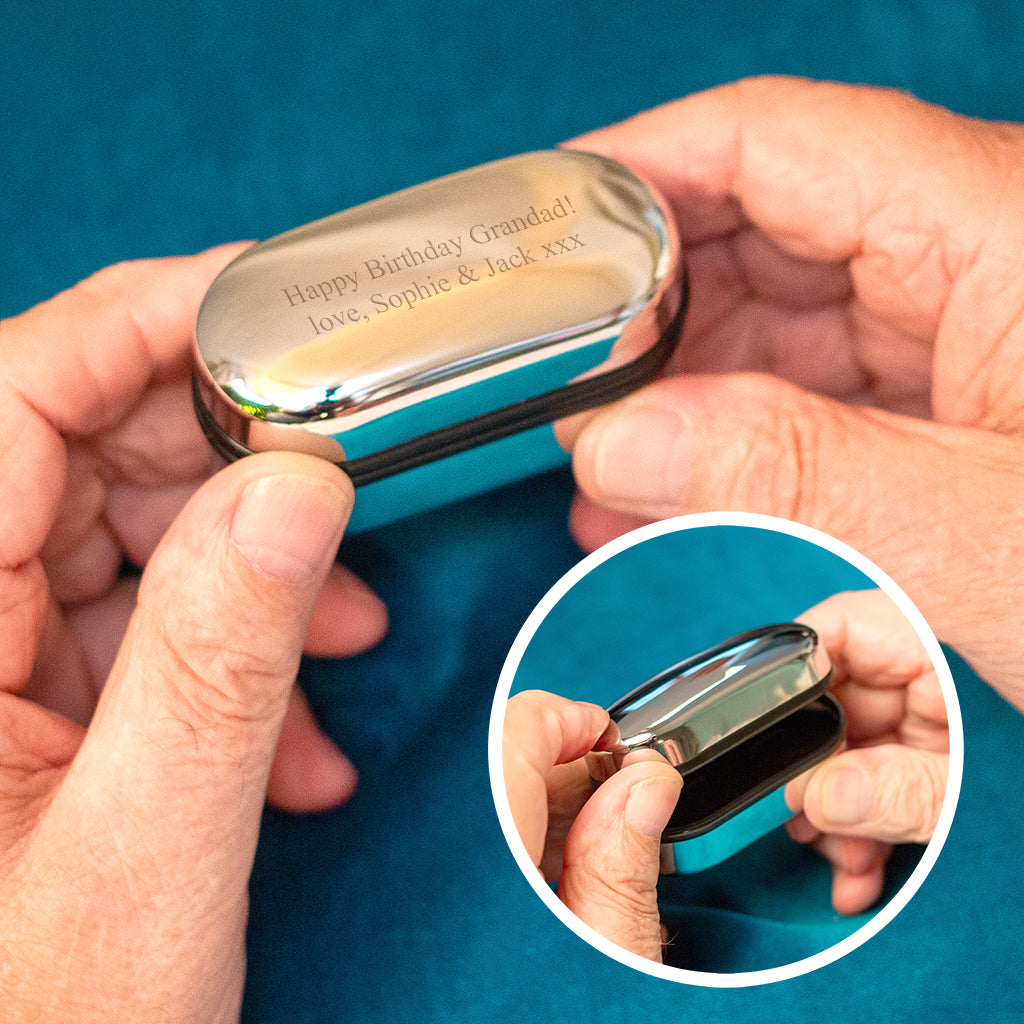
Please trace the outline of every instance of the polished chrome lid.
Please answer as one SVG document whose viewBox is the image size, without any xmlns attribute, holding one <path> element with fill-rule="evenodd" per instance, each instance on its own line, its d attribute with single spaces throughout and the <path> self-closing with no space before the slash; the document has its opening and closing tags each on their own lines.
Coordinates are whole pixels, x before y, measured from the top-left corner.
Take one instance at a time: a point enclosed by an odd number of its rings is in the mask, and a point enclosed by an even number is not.
<svg viewBox="0 0 1024 1024">
<path fill-rule="evenodd" d="M 612 705 L 608 711 L 620 730 L 621 744 L 613 764 L 595 756 L 590 770 L 596 777 L 607 777 L 630 749 L 653 748 L 685 774 L 718 757 L 816 699 L 829 687 L 831 664 L 813 629 L 798 623 L 774 624 L 745 632 L 664 671 Z"/>
<path fill-rule="evenodd" d="M 682 279 L 674 226 L 652 191 L 622 164 L 594 154 L 567 150 L 524 154 L 453 174 L 353 208 L 255 245 L 226 267 L 210 287 L 197 317 L 196 404 L 209 436 L 229 455 L 274 448 L 308 450 L 343 461 L 347 434 L 399 412 L 416 432 L 437 427 L 435 399 L 604 340 L 618 339 L 602 372 L 637 362 L 663 342 L 681 311 Z M 475 398 L 462 415 L 486 413 Z M 608 399 L 597 394 L 588 404 Z"/>
</svg>

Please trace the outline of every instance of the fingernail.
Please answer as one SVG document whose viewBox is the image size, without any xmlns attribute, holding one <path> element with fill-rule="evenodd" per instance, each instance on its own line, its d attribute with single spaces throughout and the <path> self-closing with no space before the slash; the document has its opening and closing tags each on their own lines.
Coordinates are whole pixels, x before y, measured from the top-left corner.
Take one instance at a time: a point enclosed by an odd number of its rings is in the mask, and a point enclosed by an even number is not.
<svg viewBox="0 0 1024 1024">
<path fill-rule="evenodd" d="M 325 480 L 296 474 L 269 476 L 252 482 L 244 490 L 232 520 L 230 533 L 235 546 L 248 561 L 264 574 L 284 580 L 298 582 L 311 577 L 321 570 L 327 560 L 334 558 L 349 508 L 349 499 L 343 490 Z"/>
<path fill-rule="evenodd" d="M 659 839 L 678 801 L 680 787 L 664 776 L 657 776 L 645 780 L 634 785 L 631 789 L 624 808 L 624 817 L 627 825 L 640 834 L 650 838 Z"/>
<path fill-rule="evenodd" d="M 596 751 L 607 751 L 619 753 L 623 753 L 626 749 L 621 740 L 621 735 L 617 723 L 614 721 L 610 720 L 601 735 L 595 743 L 592 749 Z"/>
<path fill-rule="evenodd" d="M 870 781 L 864 772 L 856 768 L 842 767 L 830 773 L 824 782 L 822 794 L 822 813 L 829 822 L 838 825 L 853 825 L 862 823 L 870 818 L 872 803 L 872 795 Z"/>
<path fill-rule="evenodd" d="M 663 406 L 644 404 L 631 407 L 626 406 L 595 429 L 601 431 L 592 442 L 595 482 L 604 496 L 654 502 L 680 499 L 688 477 L 688 462 L 686 444 L 686 422 L 681 413 Z"/>
</svg>

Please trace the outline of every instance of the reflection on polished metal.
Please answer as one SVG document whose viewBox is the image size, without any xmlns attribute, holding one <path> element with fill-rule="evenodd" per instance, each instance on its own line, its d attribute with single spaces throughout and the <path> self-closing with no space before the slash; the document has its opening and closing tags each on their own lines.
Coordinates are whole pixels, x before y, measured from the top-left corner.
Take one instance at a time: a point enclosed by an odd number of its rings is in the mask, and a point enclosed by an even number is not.
<svg viewBox="0 0 1024 1024">
<path fill-rule="evenodd" d="M 787 782 L 841 748 L 846 718 L 841 705 L 827 690 L 831 680 L 831 665 L 813 630 L 801 624 L 784 623 L 745 632 L 664 671 L 611 706 L 608 711 L 620 734 L 616 745 L 586 755 L 593 783 L 600 784 L 618 770 L 629 751 L 650 748 L 665 757 L 684 777 L 680 797 L 662 835 L 665 870 L 689 873 L 717 864 L 793 816 L 783 794 Z"/>
<path fill-rule="evenodd" d="M 307 450 L 344 463 L 357 482 L 368 482 L 621 395 L 658 371 L 665 360 L 685 304 L 675 228 L 656 197 L 631 171 L 612 160 L 578 151 L 551 151 L 513 157 L 432 181 L 315 222 L 257 245 L 231 263 L 211 285 L 197 321 L 196 406 L 210 440 L 228 457 L 269 449 Z M 589 381 L 569 383 L 586 372 Z"/>
<path fill-rule="evenodd" d="M 616 756 L 618 761 L 630 750 L 646 748 L 654 749 L 685 774 L 718 757 L 756 733 L 761 732 L 822 694 L 827 689 L 832 665 L 811 628 L 798 624 L 777 624 L 749 631 L 666 670 L 611 706 L 609 713 L 620 729 L 622 749 Z M 605 777 L 610 766 L 591 767 Z"/>
</svg>

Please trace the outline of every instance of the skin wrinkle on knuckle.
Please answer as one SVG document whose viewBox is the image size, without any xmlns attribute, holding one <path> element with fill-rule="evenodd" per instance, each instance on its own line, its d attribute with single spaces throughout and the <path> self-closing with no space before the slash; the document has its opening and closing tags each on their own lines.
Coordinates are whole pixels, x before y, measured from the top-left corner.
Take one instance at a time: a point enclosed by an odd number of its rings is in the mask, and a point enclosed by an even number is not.
<svg viewBox="0 0 1024 1024">
<path fill-rule="evenodd" d="M 1009 431 L 1020 429 L 1020 398 L 1016 387 L 1020 377 L 1019 357 L 1014 356 L 1021 328 L 1022 311 L 1019 266 L 1022 173 L 1019 164 L 1022 155 L 1019 130 L 1011 140 L 996 130 L 998 126 L 984 126 L 991 130 L 976 132 L 982 159 L 992 165 L 985 197 L 988 209 L 971 250 L 965 258 L 954 296 L 963 311 L 956 320 L 951 317 L 940 332 L 938 357 L 947 359 L 951 365 L 957 362 L 957 346 L 966 331 L 972 338 L 972 348 L 986 353 L 973 361 L 973 373 L 960 383 L 955 394 L 948 396 L 949 414 L 954 421 L 977 419 L 980 402 L 985 414 L 980 424 L 994 429 Z M 973 311 L 984 307 L 994 328 L 979 334 L 979 322 Z M 1008 353 L 1005 367 L 1000 356 Z M 994 382 L 1002 380 L 1004 387 L 997 387 Z M 942 349 L 951 350 L 943 358 Z"/>
<path fill-rule="evenodd" d="M 638 875 L 632 864 L 596 864 L 584 862 L 576 864 L 575 889 L 591 905 L 595 905 L 625 919 L 648 921 L 653 917 L 657 920 L 657 884 Z"/>
<path fill-rule="evenodd" d="M 931 721 L 911 717 L 900 724 L 897 734 L 893 737 L 893 741 L 912 748 L 940 754 L 949 754 L 950 750 L 949 730 L 947 725 Z"/>
<path fill-rule="evenodd" d="M 881 797 L 872 815 L 876 822 L 896 835 L 906 834 L 907 841 L 925 842 L 931 837 L 940 813 L 946 785 L 932 758 L 924 758 L 915 766 L 904 760 L 897 762 L 889 771 L 889 777 L 885 785 L 880 787 Z"/>
<path fill-rule="evenodd" d="M 632 889 L 620 890 L 591 884 L 584 888 L 578 885 L 573 893 L 565 894 L 559 889 L 561 898 L 574 913 L 598 932 L 618 945 L 649 959 L 660 959 L 662 949 L 660 915 L 656 901 L 656 892 L 651 892 L 646 900 L 642 898 Z"/>
<path fill-rule="evenodd" d="M 923 841 L 930 839 L 937 824 L 944 801 L 946 780 L 935 759 L 928 758 L 923 761 L 923 769 L 917 778 L 917 792 L 916 803 L 918 810 L 918 838 Z"/>
<path fill-rule="evenodd" d="M 963 391 L 981 393 L 985 414 L 978 425 L 1001 433 L 1018 434 L 1024 427 L 1024 414 L 1022 410 L 1021 379 L 1024 367 L 1020 352 L 1024 338 L 1024 293 L 1013 297 L 1013 308 L 1008 315 L 1004 324 L 986 343 L 988 351 L 986 357 L 978 361 L 975 373 L 964 384 Z M 1019 282 L 1015 282 L 1015 290 L 1019 289 Z"/>
<path fill-rule="evenodd" d="M 723 498 L 724 507 L 764 512 L 782 516 L 795 521 L 811 522 L 818 517 L 818 484 L 817 451 L 823 440 L 816 406 L 809 407 L 795 396 L 787 396 L 768 412 L 761 412 L 749 427 L 749 440 L 731 467 Z"/>
<path fill-rule="evenodd" d="M 572 872 L 581 891 L 597 895 L 604 894 L 620 905 L 632 905 L 636 910 L 641 911 L 656 903 L 656 899 L 660 843 L 652 858 L 650 850 L 653 842 L 626 828 L 621 832 L 609 825 L 603 831 L 589 838 L 585 845 L 566 852 L 565 869 Z M 641 869 L 649 858 L 653 869 L 648 873 Z"/>
<path fill-rule="evenodd" d="M 116 318 L 108 329 L 111 336 L 116 337 L 122 352 L 120 377 L 105 379 L 105 375 L 96 371 L 89 358 L 90 354 L 102 355 L 95 346 L 76 344 L 73 350 L 80 383 L 76 391 L 75 419 L 85 423 L 112 426 L 111 411 L 116 409 L 124 416 L 124 396 L 141 391 L 151 374 L 152 361 L 146 342 L 146 335 L 131 306 L 132 292 L 142 284 L 133 271 L 133 262 L 123 261 L 99 270 L 56 298 L 66 302 L 80 324 L 84 325 Z M 79 336 L 84 336 L 90 328 L 83 326 L 78 329 Z"/>
<path fill-rule="evenodd" d="M 912 337 L 931 346 L 934 342 L 953 292 L 953 287 L 964 261 L 963 254 L 951 252 L 952 244 L 941 225 L 900 224 L 878 229 L 876 233 L 884 238 L 884 244 L 866 244 L 850 266 L 860 302 L 869 313 L 895 323 Z"/>
<path fill-rule="evenodd" d="M 98 270 L 72 288 L 72 294 L 80 291 L 97 310 L 117 310 L 125 318 L 128 327 L 127 338 L 145 365 L 151 365 L 151 356 L 146 341 L 148 334 L 131 300 L 134 293 L 144 282 L 145 278 L 150 278 L 154 264 L 145 260 L 122 260 Z"/>
<path fill-rule="evenodd" d="M 559 753 L 559 741 L 562 737 L 563 731 L 563 719 L 559 712 L 551 706 L 543 705 L 534 708 L 534 720 L 539 734 L 546 742 L 545 765 L 555 763 Z"/>
<path fill-rule="evenodd" d="M 510 741 L 527 730 L 541 741 L 544 748 L 541 754 L 544 763 L 536 767 L 542 771 L 554 764 L 558 753 L 558 740 L 561 735 L 562 727 L 560 714 L 539 694 L 529 691 L 512 698 L 511 714 L 506 716 L 506 727 Z M 507 742 L 505 747 L 513 762 L 519 759 L 529 760 L 517 742 Z"/>
<path fill-rule="evenodd" d="M 771 508 L 792 521 L 806 521 L 812 517 L 816 487 L 816 462 L 814 457 L 819 433 L 814 416 L 803 416 L 803 411 L 785 405 L 774 425 L 777 431 L 782 455 L 769 489 Z"/>
<path fill-rule="evenodd" d="M 281 683 L 282 677 L 288 676 L 288 690 L 298 666 L 297 656 L 294 666 L 273 665 L 239 645 L 227 645 L 222 634 L 213 628 L 198 632 L 193 622 L 179 633 L 164 618 L 155 622 L 156 640 L 165 667 L 159 668 L 163 692 L 169 694 L 182 711 L 181 724 L 186 724 L 193 743 L 199 743 L 200 734 L 210 728 L 218 737 L 226 727 L 235 726 L 244 736 L 254 724 L 276 721 L 282 712 L 287 694 Z M 144 673 L 153 674 L 152 664 Z"/>
</svg>

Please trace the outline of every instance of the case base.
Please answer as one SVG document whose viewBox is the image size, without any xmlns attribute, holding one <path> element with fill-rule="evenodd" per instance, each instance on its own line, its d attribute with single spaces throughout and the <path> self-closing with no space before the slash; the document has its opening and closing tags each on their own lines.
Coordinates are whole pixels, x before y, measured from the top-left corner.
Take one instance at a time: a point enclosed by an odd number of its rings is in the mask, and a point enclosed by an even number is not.
<svg viewBox="0 0 1024 1024">
<path fill-rule="evenodd" d="M 539 426 L 356 488 L 354 506 L 347 530 L 348 534 L 368 531 L 509 484 L 569 463 L 570 456 L 557 444 L 551 424 Z"/>
<path fill-rule="evenodd" d="M 717 865 L 781 825 L 794 816 L 784 801 L 784 786 L 745 809 L 707 833 L 685 841 L 670 844 L 672 865 L 677 874 L 695 873 Z"/>
</svg>

